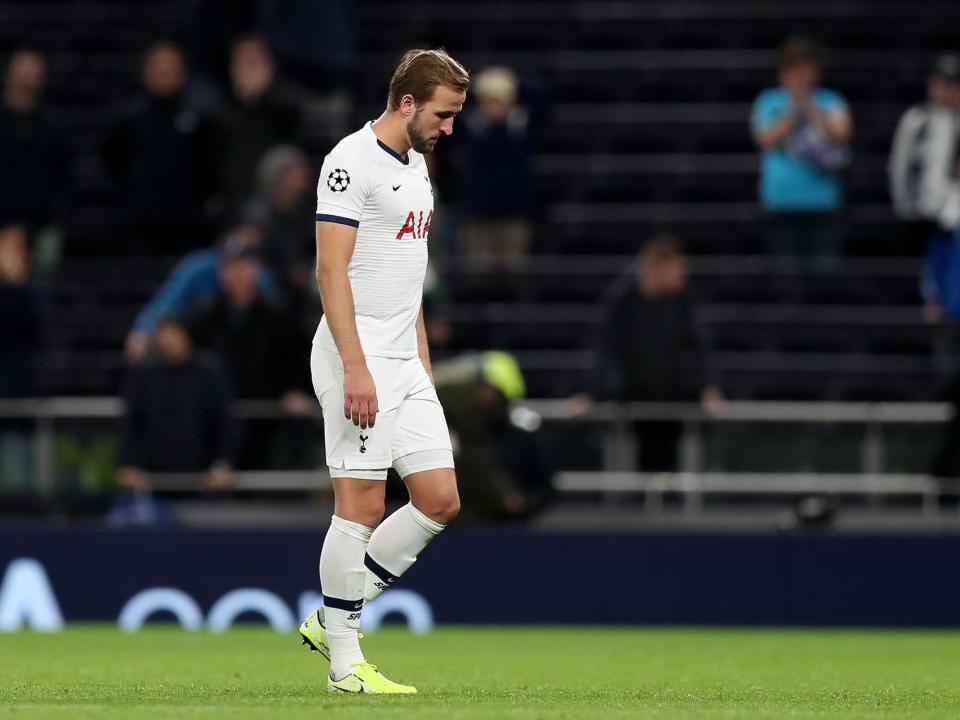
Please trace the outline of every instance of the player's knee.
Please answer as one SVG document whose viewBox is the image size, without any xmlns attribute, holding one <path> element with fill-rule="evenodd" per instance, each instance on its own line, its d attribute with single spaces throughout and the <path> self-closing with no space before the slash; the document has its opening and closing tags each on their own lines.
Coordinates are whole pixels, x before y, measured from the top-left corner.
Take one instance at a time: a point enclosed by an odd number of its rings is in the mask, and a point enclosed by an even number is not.
<svg viewBox="0 0 960 720">
<path fill-rule="evenodd" d="M 370 499 L 363 503 L 357 510 L 362 518 L 361 524 L 374 529 L 379 524 L 385 515 L 385 506 L 384 501 L 381 497 L 380 499 Z"/>
<path fill-rule="evenodd" d="M 441 524 L 446 524 L 454 520 L 458 516 L 461 507 L 459 495 L 455 492 L 443 508 L 444 519 Z"/>
<path fill-rule="evenodd" d="M 460 501 L 458 493 L 454 490 L 453 492 L 435 496 L 426 503 L 427 507 L 420 510 L 426 515 L 435 522 L 445 525 L 455 519 L 459 513 L 460 509 Z"/>
<path fill-rule="evenodd" d="M 367 527 L 375 528 L 383 518 L 385 510 L 384 498 L 371 493 L 367 493 L 353 498 L 348 501 L 338 501 L 336 511 L 339 516 Z"/>
</svg>

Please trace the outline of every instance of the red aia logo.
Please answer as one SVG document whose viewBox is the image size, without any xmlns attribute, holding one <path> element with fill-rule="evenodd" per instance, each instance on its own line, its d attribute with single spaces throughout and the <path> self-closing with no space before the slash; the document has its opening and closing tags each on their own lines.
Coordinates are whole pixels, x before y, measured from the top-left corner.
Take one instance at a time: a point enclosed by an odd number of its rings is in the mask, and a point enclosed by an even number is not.
<svg viewBox="0 0 960 720">
<path fill-rule="evenodd" d="M 396 240 L 402 240 L 406 234 L 411 235 L 413 240 L 426 240 L 430 229 L 430 225 L 432 218 L 433 212 L 431 209 L 425 217 L 424 211 L 415 212 L 410 210 L 403 226 L 396 236 Z"/>
</svg>

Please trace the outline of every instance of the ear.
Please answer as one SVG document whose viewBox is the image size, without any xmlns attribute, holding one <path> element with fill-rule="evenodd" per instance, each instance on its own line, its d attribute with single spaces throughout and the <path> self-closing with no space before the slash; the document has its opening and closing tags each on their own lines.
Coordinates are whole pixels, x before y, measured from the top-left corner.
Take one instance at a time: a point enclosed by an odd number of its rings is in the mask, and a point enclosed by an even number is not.
<svg viewBox="0 0 960 720">
<path fill-rule="evenodd" d="M 406 117 L 410 117 L 416 113 L 416 102 L 413 95 L 408 93 L 401 97 L 399 107 L 400 112 Z"/>
</svg>

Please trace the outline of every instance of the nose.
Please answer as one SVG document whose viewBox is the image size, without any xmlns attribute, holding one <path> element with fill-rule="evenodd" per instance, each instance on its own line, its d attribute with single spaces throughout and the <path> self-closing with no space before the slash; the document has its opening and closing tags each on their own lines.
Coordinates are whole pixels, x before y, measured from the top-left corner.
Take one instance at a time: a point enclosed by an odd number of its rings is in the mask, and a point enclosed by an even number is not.
<svg viewBox="0 0 960 720">
<path fill-rule="evenodd" d="M 440 125 L 440 131 L 445 135 L 451 135 L 453 131 L 453 118 L 446 118 Z"/>
</svg>

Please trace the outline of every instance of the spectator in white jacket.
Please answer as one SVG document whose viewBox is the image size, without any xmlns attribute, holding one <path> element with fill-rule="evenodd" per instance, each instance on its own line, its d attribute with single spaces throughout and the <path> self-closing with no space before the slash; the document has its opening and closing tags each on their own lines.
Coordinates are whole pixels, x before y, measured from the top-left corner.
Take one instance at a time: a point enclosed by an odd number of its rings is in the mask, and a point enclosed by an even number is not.
<svg viewBox="0 0 960 720">
<path fill-rule="evenodd" d="M 911 250 L 919 254 L 934 234 L 957 230 L 960 226 L 960 93 L 960 55 L 943 55 L 936 61 L 928 78 L 928 97 L 926 102 L 913 106 L 902 115 L 895 136 L 889 164 L 890 189 L 896 215 L 902 221 Z"/>
</svg>

